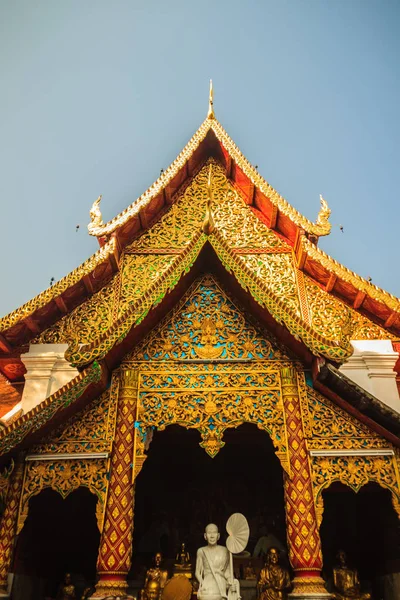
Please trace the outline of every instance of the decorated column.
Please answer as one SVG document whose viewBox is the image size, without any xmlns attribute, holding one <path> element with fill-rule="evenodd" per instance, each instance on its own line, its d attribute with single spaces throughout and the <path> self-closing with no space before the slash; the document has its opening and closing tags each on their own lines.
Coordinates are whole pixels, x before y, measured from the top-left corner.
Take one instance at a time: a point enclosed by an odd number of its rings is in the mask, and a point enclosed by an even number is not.
<svg viewBox="0 0 400 600">
<path fill-rule="evenodd" d="M 285 475 L 284 486 L 288 544 L 290 561 L 294 571 L 294 588 L 291 597 L 301 599 L 312 598 L 316 599 L 332 597 L 326 591 L 321 575 L 322 561 L 321 543 L 318 528 L 313 495 L 310 469 L 307 450 L 303 432 L 300 402 L 295 367 L 281 368 L 281 381 L 290 459 L 291 476 Z"/>
<path fill-rule="evenodd" d="M 131 566 L 133 522 L 134 485 L 135 463 L 135 441 L 136 431 L 135 426 L 137 406 L 138 380 L 138 372 L 134 370 L 121 370 L 115 435 L 111 461 L 111 469 L 108 495 L 105 512 L 104 525 L 101 537 L 98 557 L 97 568 L 99 579 L 94 597 L 115 596 L 123 595 L 127 589 L 127 575 Z"/>
<path fill-rule="evenodd" d="M 8 575 L 11 569 L 18 516 L 20 499 L 22 490 L 24 466 L 23 458 L 20 456 L 12 473 L 6 500 L 5 510 L 0 522 L 0 597 L 8 597 Z"/>
</svg>

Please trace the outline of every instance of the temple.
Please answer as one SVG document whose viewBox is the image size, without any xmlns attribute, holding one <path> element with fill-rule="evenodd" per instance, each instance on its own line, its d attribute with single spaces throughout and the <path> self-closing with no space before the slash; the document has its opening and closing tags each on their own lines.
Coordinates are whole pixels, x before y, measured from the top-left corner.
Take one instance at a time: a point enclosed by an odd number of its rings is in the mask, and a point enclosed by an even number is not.
<svg viewBox="0 0 400 600">
<path fill-rule="evenodd" d="M 223 535 L 227 517 L 241 511 L 251 524 L 248 551 L 234 561 L 239 580 L 245 572 L 260 572 L 268 538 L 278 543 L 291 578 L 290 598 L 320 600 L 333 597 L 335 558 L 342 549 L 359 574 L 361 589 L 385 600 L 400 598 L 400 415 L 399 376 L 400 300 L 345 268 L 319 248 L 319 237 L 330 234 L 329 207 L 324 199 L 314 222 L 297 212 L 249 163 L 215 117 L 212 89 L 207 117 L 174 162 L 145 193 L 111 221 L 103 223 L 99 199 L 92 205 L 89 233 L 97 238 L 100 249 L 78 268 L 0 321 L 0 597 L 15 599 L 55 597 L 66 573 L 70 573 L 79 599 L 86 587 L 94 599 L 137 592 L 156 552 L 163 552 L 164 567 L 172 577 L 175 558 L 183 542 L 191 558 L 203 543 L 204 525 L 217 522 Z M 256 582 L 248 581 L 241 590 L 245 600 L 256 599 Z"/>
</svg>

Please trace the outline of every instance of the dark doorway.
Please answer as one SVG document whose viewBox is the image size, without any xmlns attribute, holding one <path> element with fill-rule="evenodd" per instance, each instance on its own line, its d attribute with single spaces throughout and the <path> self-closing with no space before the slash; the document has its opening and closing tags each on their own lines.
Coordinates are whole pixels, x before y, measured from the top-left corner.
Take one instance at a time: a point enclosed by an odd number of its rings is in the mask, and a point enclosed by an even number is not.
<svg viewBox="0 0 400 600">
<path fill-rule="evenodd" d="M 85 488 L 79 488 L 64 500 L 53 490 L 47 489 L 31 499 L 28 517 L 17 541 L 14 564 L 15 579 L 13 589 L 13 600 L 39 600 L 56 597 L 58 587 L 66 572 L 71 573 L 77 592 L 82 594 L 86 582 L 94 582 L 96 573 L 96 563 L 100 538 L 95 515 L 97 498 Z"/>
<path fill-rule="evenodd" d="M 336 561 L 336 555 L 339 549 L 346 550 L 350 565 L 358 569 L 365 590 L 371 588 L 375 598 L 390 598 L 384 593 L 385 581 L 388 575 L 400 572 L 400 531 L 399 520 L 391 502 L 391 493 L 377 484 L 372 483 L 365 486 L 356 494 L 350 488 L 339 483 L 334 483 L 323 493 L 324 501 L 324 513 L 321 529 L 322 548 L 324 560 L 324 572 L 327 580 L 332 579 L 332 569 Z"/>
<path fill-rule="evenodd" d="M 140 576 L 144 565 L 148 565 L 155 552 L 159 550 L 170 560 L 174 558 L 180 542 L 185 542 L 193 558 L 197 549 L 204 541 L 203 536 L 205 525 L 213 521 L 220 527 L 222 544 L 225 540 L 225 525 L 228 518 L 233 512 L 242 512 L 249 521 L 251 538 L 247 549 L 251 552 L 266 526 L 285 546 L 286 538 L 282 470 L 268 434 L 249 424 L 245 424 L 235 429 L 227 430 L 224 435 L 225 445 L 215 458 L 211 458 L 199 444 L 201 435 L 195 430 L 187 430 L 178 426 L 169 426 L 163 432 L 155 431 L 145 463 L 136 483 L 135 502 L 135 513 L 133 577 Z"/>
</svg>

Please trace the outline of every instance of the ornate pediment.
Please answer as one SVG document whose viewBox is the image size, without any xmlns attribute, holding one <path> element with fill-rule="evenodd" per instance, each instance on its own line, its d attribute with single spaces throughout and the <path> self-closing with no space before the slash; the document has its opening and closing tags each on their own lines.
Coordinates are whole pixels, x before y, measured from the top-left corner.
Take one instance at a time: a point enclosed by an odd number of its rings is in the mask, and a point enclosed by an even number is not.
<svg viewBox="0 0 400 600">
<path fill-rule="evenodd" d="M 151 333 L 130 356 L 130 360 L 193 360 L 197 361 L 230 360 L 254 360 L 285 359 L 288 355 L 268 331 L 260 329 L 250 321 L 228 296 L 213 276 L 205 275 L 192 286 L 183 299 Z"/>
<path fill-rule="evenodd" d="M 311 387 L 304 384 L 301 387 L 303 402 L 305 432 L 307 437 L 307 442 L 309 450 L 355 450 L 388 447 L 388 442 L 363 423 L 323 396 Z"/>
<path fill-rule="evenodd" d="M 41 440 L 40 444 L 33 446 L 30 451 L 35 454 L 58 454 L 107 452 L 111 450 L 113 440 L 118 396 L 118 386 L 113 385 L 99 396 L 81 411 L 62 424 Z"/>
</svg>

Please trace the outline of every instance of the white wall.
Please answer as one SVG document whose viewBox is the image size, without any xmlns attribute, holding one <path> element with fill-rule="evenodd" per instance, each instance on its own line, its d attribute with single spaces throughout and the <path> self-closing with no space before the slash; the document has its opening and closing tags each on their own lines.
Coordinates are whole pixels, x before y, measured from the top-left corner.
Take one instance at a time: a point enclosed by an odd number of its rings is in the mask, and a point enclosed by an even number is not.
<svg viewBox="0 0 400 600">
<path fill-rule="evenodd" d="M 394 351 L 391 340 L 358 340 L 351 342 L 354 348 L 354 353 L 339 370 L 344 374 L 370 393 L 386 404 L 400 413 L 400 398 L 396 383 L 396 374 L 393 370 L 400 353 Z"/>
<path fill-rule="evenodd" d="M 71 380 L 78 375 L 78 371 L 69 364 L 64 357 L 64 353 L 68 346 L 67 344 L 31 344 L 28 353 L 22 354 L 21 359 L 25 366 L 27 371 L 25 375 L 25 384 L 21 401 L 24 414 L 33 408 Z"/>
</svg>

